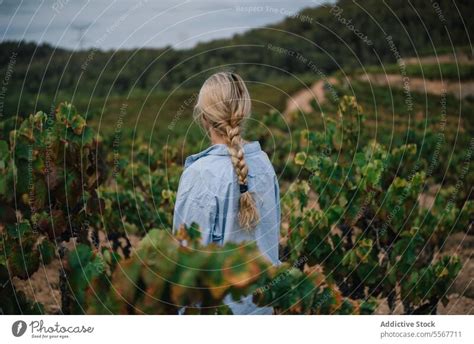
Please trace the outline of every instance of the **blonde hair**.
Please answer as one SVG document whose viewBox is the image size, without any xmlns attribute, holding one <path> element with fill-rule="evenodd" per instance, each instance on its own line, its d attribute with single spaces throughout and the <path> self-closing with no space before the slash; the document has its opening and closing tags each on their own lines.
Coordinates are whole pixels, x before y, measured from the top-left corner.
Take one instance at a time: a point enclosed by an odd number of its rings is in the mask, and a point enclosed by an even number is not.
<svg viewBox="0 0 474 344">
<path fill-rule="evenodd" d="M 199 120 L 204 128 L 208 130 L 212 127 L 215 132 L 225 140 L 230 154 L 232 163 L 238 179 L 240 191 L 239 210 L 239 223 L 242 228 L 250 229 L 256 225 L 259 220 L 259 216 L 255 201 L 253 197 L 248 190 L 248 168 L 244 156 L 244 151 L 242 145 L 243 141 L 241 136 L 241 132 L 246 119 L 250 116 L 251 108 L 251 101 L 249 93 L 243 80 L 239 75 L 229 72 L 221 72 L 214 74 L 205 81 L 199 93 L 194 113 L 195 119 Z"/>
</svg>

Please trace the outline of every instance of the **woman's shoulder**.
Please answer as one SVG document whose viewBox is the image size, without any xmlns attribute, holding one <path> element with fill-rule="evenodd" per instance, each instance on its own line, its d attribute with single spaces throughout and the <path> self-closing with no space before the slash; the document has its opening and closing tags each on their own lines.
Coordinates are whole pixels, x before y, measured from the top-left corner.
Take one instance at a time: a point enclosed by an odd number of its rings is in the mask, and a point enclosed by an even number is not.
<svg viewBox="0 0 474 344">
<path fill-rule="evenodd" d="M 222 144 L 218 144 L 210 147 L 203 151 L 188 157 L 185 162 L 185 172 L 190 175 L 197 176 L 205 180 L 212 179 L 213 183 L 229 183 L 233 182 L 234 176 L 234 170 L 227 146 Z M 255 141 L 244 144 L 244 156 L 249 169 L 249 174 L 259 174 L 266 173 L 274 174 L 274 170 L 271 162 L 267 154 L 262 150 L 258 141 Z"/>
<path fill-rule="evenodd" d="M 223 156 L 208 155 L 210 156 L 204 156 L 193 162 L 193 163 L 186 166 L 183 173 L 183 177 L 194 183 L 199 183 L 203 185 L 212 185 L 218 187 L 223 185 L 232 184 L 234 175 L 233 168 L 231 160 Z"/>
<path fill-rule="evenodd" d="M 262 150 L 261 151 L 247 156 L 246 159 L 248 165 L 249 171 L 249 175 L 266 174 L 275 175 L 275 171 L 272 163 L 267 153 Z"/>
</svg>

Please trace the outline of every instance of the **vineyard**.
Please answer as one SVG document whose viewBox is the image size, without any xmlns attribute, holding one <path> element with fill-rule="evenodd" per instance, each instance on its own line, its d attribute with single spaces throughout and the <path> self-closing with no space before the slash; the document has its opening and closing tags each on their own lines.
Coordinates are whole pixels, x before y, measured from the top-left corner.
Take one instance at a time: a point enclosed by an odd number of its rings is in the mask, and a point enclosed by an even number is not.
<svg viewBox="0 0 474 344">
<path fill-rule="evenodd" d="M 3 314 L 176 314 L 184 310 L 185 314 L 228 314 L 232 312 L 223 300 L 229 297 L 236 301 L 249 294 L 259 306 L 272 306 L 276 314 L 373 314 L 383 301 L 391 313 L 400 308 L 404 314 L 436 314 L 440 305 L 446 305 L 450 290 L 465 262 L 456 255 L 443 253 L 447 238 L 456 234 L 471 236 L 474 217 L 472 159 L 474 144 L 466 134 L 460 137 L 448 126 L 441 145 L 437 125 L 441 117 L 432 116 L 429 123 L 418 121 L 399 142 L 387 142 L 374 136 L 374 117 L 361 91 L 360 98 L 345 96 L 329 101 L 322 116 L 315 101 L 312 113 L 298 113 L 285 117 L 275 110 L 258 117 L 259 125 L 249 126 L 247 136 L 258 140 L 269 155 L 280 178 L 282 210 L 280 253 L 281 266 L 273 266 L 260 255 L 254 243 L 201 246 L 199 229 L 196 224 L 172 234 L 173 209 L 184 156 L 195 153 L 200 144 L 192 135 L 183 146 L 176 141 L 157 145 L 124 129 L 102 135 L 70 103 L 61 103 L 51 112 L 38 112 L 25 118 L 9 117 L 0 123 L 0 306 Z M 57 272 L 56 280 L 48 280 L 49 302 L 36 299 L 35 293 L 24 292 L 28 287 L 34 291 L 35 275 L 51 267 Z M 451 152 L 449 143 L 455 136 L 464 149 Z M 340 95 L 347 91 L 341 86 L 334 85 Z"/>
</svg>

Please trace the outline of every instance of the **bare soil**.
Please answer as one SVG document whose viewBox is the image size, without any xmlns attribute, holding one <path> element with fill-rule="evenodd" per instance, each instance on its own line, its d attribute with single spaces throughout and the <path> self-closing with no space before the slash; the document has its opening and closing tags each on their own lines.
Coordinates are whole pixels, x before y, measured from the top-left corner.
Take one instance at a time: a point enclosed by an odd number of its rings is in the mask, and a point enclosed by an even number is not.
<svg viewBox="0 0 474 344">
<path fill-rule="evenodd" d="M 325 90 L 326 84 L 333 84 L 337 82 L 337 79 L 331 77 L 326 80 L 318 80 L 312 85 L 310 89 L 303 89 L 292 95 L 287 101 L 286 107 L 284 113 L 286 115 L 300 111 L 307 113 L 313 111 L 311 106 L 311 102 L 314 98 L 318 104 L 323 104 L 326 100 L 326 92 Z"/>
<path fill-rule="evenodd" d="M 473 258 L 474 246 L 474 236 L 463 233 L 455 233 L 447 238 L 441 252 L 442 255 L 458 255 L 463 265 L 461 270 L 448 292 L 448 303 L 445 307 L 440 303 L 438 306 L 438 314 L 463 315 L 470 315 L 474 314 L 474 262 Z M 388 305 L 385 300 L 379 300 L 379 306 L 375 313 L 381 315 L 390 313 Z M 403 314 L 403 309 L 401 300 L 397 300 L 395 309 L 392 314 Z"/>
</svg>

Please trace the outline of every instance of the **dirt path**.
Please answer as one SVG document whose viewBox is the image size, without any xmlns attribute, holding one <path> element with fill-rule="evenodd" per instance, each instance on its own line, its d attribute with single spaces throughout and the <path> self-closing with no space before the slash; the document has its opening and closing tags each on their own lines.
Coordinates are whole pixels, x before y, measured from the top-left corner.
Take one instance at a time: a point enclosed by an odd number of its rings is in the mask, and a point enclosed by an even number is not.
<svg viewBox="0 0 474 344">
<path fill-rule="evenodd" d="M 389 86 L 393 88 L 401 89 L 405 88 L 410 91 L 422 93 L 428 93 L 437 95 L 441 95 L 447 93 L 454 95 L 456 98 L 461 99 L 470 96 L 474 96 L 474 81 L 461 82 L 444 80 L 432 80 L 421 78 L 405 78 L 401 75 L 395 74 L 363 74 L 355 77 L 357 80 L 370 83 L 379 86 Z"/>
<path fill-rule="evenodd" d="M 436 56 L 415 57 L 411 57 L 404 59 L 405 64 L 409 64 L 413 65 L 418 64 L 432 64 L 451 63 L 455 63 L 459 64 L 470 65 L 474 64 L 474 60 L 470 58 L 467 54 L 463 53 L 457 53 L 456 55 L 450 54 L 444 54 Z"/>
<path fill-rule="evenodd" d="M 451 81 L 430 80 L 421 78 L 409 78 L 409 82 L 410 90 L 422 93 L 430 93 L 440 95 L 444 92 L 450 93 L 459 98 L 464 98 L 468 96 L 474 96 L 474 81 L 461 82 Z M 318 104 L 323 104 L 326 100 L 326 84 L 337 84 L 338 80 L 333 77 L 317 81 L 312 85 L 310 89 L 304 88 L 294 94 L 288 99 L 284 113 L 286 115 L 299 111 L 308 112 L 312 112 L 311 101 L 315 98 Z M 474 60 L 464 53 L 459 53 L 455 55 L 451 54 L 445 54 L 436 56 L 418 57 L 411 57 L 403 59 L 406 65 L 423 64 L 457 63 L 467 65 L 474 65 Z M 370 74 L 368 75 L 361 75 L 354 77 L 358 80 L 372 83 L 376 85 L 383 86 L 389 85 L 396 88 L 404 88 L 404 81 L 402 75 L 390 74 Z"/>
<path fill-rule="evenodd" d="M 286 115 L 296 112 L 301 111 L 306 112 L 304 113 L 312 112 L 311 102 L 314 98 L 318 104 L 323 104 L 326 100 L 326 84 L 333 84 L 337 83 L 337 79 L 331 77 L 325 80 L 319 80 L 312 85 L 310 89 L 303 89 L 292 95 L 287 101 L 286 107 L 284 113 Z"/>
</svg>

